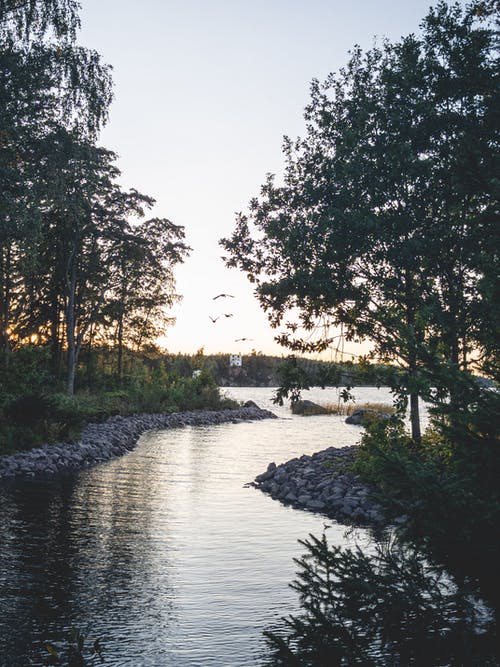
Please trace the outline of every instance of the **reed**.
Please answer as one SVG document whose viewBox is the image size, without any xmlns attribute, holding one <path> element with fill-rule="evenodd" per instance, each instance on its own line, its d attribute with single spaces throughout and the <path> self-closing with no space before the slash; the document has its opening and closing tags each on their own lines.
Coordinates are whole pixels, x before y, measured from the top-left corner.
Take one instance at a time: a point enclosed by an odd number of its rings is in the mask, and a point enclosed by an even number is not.
<svg viewBox="0 0 500 667">
<path fill-rule="evenodd" d="M 339 402 L 335 403 L 318 404 L 327 411 L 328 414 L 348 416 L 352 414 L 355 410 L 362 409 L 391 414 L 395 412 L 394 407 L 390 404 L 378 402 L 348 403 Z"/>
</svg>

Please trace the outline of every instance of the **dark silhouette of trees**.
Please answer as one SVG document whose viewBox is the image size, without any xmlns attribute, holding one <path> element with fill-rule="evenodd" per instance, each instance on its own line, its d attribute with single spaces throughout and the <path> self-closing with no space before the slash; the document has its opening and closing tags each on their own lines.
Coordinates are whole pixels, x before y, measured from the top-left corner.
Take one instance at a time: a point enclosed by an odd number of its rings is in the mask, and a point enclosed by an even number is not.
<svg viewBox="0 0 500 667">
<path fill-rule="evenodd" d="M 306 138 L 284 141 L 285 171 L 282 184 L 270 175 L 257 198 L 252 199 L 248 213 L 239 215 L 233 236 L 220 242 L 228 253 L 227 265 L 242 268 L 256 287 L 256 293 L 273 326 L 286 328 L 276 339 L 294 351 L 322 351 L 333 342 L 328 335 L 313 336 L 314 331 L 325 332 L 324 323 L 343 326 L 348 340 L 371 339 L 376 356 L 397 362 L 406 372 L 396 389 L 403 399 L 409 396 L 413 438 L 420 440 L 418 396 L 432 397 L 431 386 L 459 400 L 450 372 L 467 370 L 472 357 L 488 354 L 495 322 L 493 297 L 498 273 L 497 241 L 498 199 L 498 70 L 494 54 L 495 34 L 489 14 L 440 2 L 423 21 L 421 36 L 411 35 L 394 44 L 388 42 L 365 53 L 356 47 L 345 69 L 311 85 L 311 100 L 305 112 Z M 302 330 L 293 322 L 298 314 Z"/>
<path fill-rule="evenodd" d="M 69 0 L 0 0 L 0 341 L 3 363 L 7 363 L 12 349 L 31 343 L 50 347 L 52 372 L 58 377 L 64 361 L 67 393 L 74 393 L 75 374 L 83 344 L 90 350 L 94 340 L 119 346 L 117 374 L 121 377 L 124 345 L 134 345 L 137 349 L 152 342 L 170 321 L 166 310 L 177 298 L 172 268 L 188 254 L 183 228 L 161 218 L 143 219 L 155 200 L 133 190 L 126 192 L 118 184 L 120 173 L 115 164 L 115 155 L 96 144 L 99 131 L 105 121 L 112 96 L 110 70 L 94 51 L 80 47 L 76 42 L 79 3 Z"/>
</svg>

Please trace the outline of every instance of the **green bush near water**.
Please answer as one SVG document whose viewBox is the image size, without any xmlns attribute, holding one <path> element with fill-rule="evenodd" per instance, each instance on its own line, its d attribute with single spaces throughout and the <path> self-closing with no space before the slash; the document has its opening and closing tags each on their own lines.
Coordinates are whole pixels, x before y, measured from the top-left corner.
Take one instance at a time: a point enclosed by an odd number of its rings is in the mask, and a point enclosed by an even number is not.
<svg viewBox="0 0 500 667">
<path fill-rule="evenodd" d="M 101 370 L 97 363 L 92 370 L 92 381 L 87 383 L 82 372 L 78 390 L 73 397 L 64 394 L 60 382 L 47 371 L 46 355 L 42 349 L 21 349 L 11 356 L 8 366 L 4 367 L 0 384 L 0 455 L 31 448 L 44 443 L 76 439 L 85 423 L 101 421 L 111 415 L 126 415 L 144 412 L 171 412 L 187 410 L 212 409 L 236 407 L 236 402 L 222 397 L 214 379 L 208 371 L 202 370 L 198 377 L 183 377 L 176 373 L 167 373 L 161 359 L 155 357 L 143 358 L 136 357 L 129 363 L 128 372 L 121 380 Z"/>
<path fill-rule="evenodd" d="M 379 499 L 385 506 L 390 515 L 406 515 L 407 521 L 402 529 L 405 538 L 421 546 L 426 546 L 429 552 L 456 572 L 469 575 L 473 572 L 482 585 L 483 591 L 497 607 L 500 599 L 500 587 L 498 581 L 498 563 L 500 559 L 500 540 L 498 529 L 500 522 L 500 445 L 498 441 L 496 421 L 500 406 L 500 394 L 495 391 L 481 392 L 477 401 L 453 416 L 449 414 L 434 414 L 433 427 L 424 434 L 421 443 L 415 443 L 396 420 L 371 423 L 362 439 L 360 450 L 354 468 L 364 479 L 378 490 Z"/>
<path fill-rule="evenodd" d="M 288 617 L 280 628 L 265 632 L 269 653 L 263 663 L 269 667 L 324 667 L 347 666 L 380 667 L 410 665 L 433 667 L 440 665 L 496 665 L 494 628 L 490 617 L 481 613 L 480 608 L 466 589 L 455 582 L 442 567 L 432 564 L 417 551 L 399 542 L 378 545 L 373 554 L 329 545 L 324 534 L 320 540 L 311 535 L 308 540 L 301 541 L 307 552 L 295 561 L 299 568 L 296 579 L 290 586 L 299 593 L 301 609 L 299 614 Z"/>
</svg>

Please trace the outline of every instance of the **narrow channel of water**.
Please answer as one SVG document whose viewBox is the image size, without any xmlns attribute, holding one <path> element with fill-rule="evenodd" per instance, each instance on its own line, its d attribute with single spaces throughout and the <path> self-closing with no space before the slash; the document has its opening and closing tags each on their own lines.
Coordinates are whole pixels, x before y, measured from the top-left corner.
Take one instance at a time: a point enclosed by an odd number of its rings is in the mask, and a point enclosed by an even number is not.
<svg viewBox="0 0 500 667">
<path fill-rule="evenodd" d="M 319 535 L 327 524 L 330 542 L 349 545 L 355 537 L 345 535 L 345 528 L 316 514 L 288 508 L 246 485 L 272 461 L 279 462 L 330 446 L 354 445 L 360 437 L 360 427 L 346 425 L 342 416 L 295 417 L 286 409 L 271 406 L 271 389 L 231 388 L 226 393 L 239 399 L 250 399 L 279 413 L 280 419 L 145 433 L 135 452 L 84 471 L 72 478 L 48 483 L 28 483 L 0 487 L 0 666 L 38 664 L 44 641 L 60 642 L 71 625 L 102 639 L 106 665 L 124 667 L 201 666 L 233 667 L 258 664 L 263 645 L 262 630 L 296 608 L 296 595 L 288 586 L 296 571 L 293 561 L 303 550 L 297 541 L 311 533 Z M 356 391 L 359 401 L 389 401 L 388 391 L 362 387 Z M 313 390 L 308 398 L 336 401 L 335 390 Z M 369 536 L 361 530 L 355 538 L 364 542 Z"/>
</svg>

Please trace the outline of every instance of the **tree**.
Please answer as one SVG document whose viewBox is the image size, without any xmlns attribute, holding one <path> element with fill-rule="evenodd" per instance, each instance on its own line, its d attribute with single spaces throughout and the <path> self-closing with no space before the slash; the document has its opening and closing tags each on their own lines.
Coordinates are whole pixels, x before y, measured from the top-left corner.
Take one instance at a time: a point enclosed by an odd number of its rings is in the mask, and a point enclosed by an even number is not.
<svg viewBox="0 0 500 667">
<path fill-rule="evenodd" d="M 78 0 L 0 0 L 0 40 L 5 41 L 17 40 L 25 42 L 42 39 L 50 30 L 53 36 L 60 42 L 74 41 L 77 29 L 80 24 L 78 14 L 79 4 Z"/>
<path fill-rule="evenodd" d="M 105 121 L 112 95 L 110 72 L 97 53 L 76 45 L 79 3 L 72 0 L 0 0 L 0 298 L 0 345 L 7 361 L 11 347 L 31 341 L 51 345 L 52 371 L 58 377 L 65 355 L 67 393 L 74 393 L 75 375 L 82 344 L 96 335 L 109 340 L 113 327 L 118 345 L 118 373 L 121 377 L 124 344 L 150 344 L 169 320 L 165 309 L 177 299 L 172 269 L 190 250 L 184 243 L 184 229 L 164 219 L 155 218 L 133 224 L 131 218 L 142 218 L 155 201 L 135 190 L 125 191 L 116 183 L 119 176 L 114 154 L 96 145 L 97 134 Z"/>
<path fill-rule="evenodd" d="M 163 218 L 153 218 L 132 226 L 128 222 L 113 241 L 113 286 L 106 305 L 106 315 L 115 326 L 115 339 L 118 351 L 117 364 L 118 377 L 122 379 L 123 369 L 123 356 L 125 345 L 139 349 L 146 344 L 150 344 L 164 332 L 165 326 L 173 321 L 167 316 L 167 311 L 180 297 L 176 294 L 173 267 L 184 260 L 190 249 L 184 242 L 184 229 Z"/>
<path fill-rule="evenodd" d="M 333 342 L 329 335 L 311 338 L 313 330 L 324 331 L 321 320 L 344 327 L 347 339 L 370 339 L 379 358 L 396 360 L 407 372 L 396 390 L 404 398 L 409 395 L 413 438 L 420 440 L 418 395 L 430 396 L 430 387 L 439 375 L 428 370 L 462 359 L 462 367 L 472 346 L 481 346 L 477 317 L 486 319 L 491 302 L 479 304 L 474 292 L 486 275 L 484 267 L 494 259 L 486 241 L 475 242 L 493 229 L 492 188 L 463 168 L 464 160 L 474 166 L 481 159 L 480 174 L 487 177 L 499 139 L 492 122 L 498 74 L 493 59 L 494 33 L 490 27 L 477 24 L 477 12 L 472 6 L 466 10 L 440 2 L 422 24 L 422 33 L 365 53 L 356 47 L 346 68 L 311 87 L 311 101 L 306 110 L 307 136 L 294 142 L 284 138 L 285 172 L 282 185 L 270 175 L 259 196 L 251 201 L 249 213 L 239 215 L 233 236 L 220 242 L 229 254 L 227 264 L 243 269 L 256 287 L 256 293 L 273 326 L 286 325 L 277 340 L 294 351 L 321 351 Z M 297 316 L 306 336 L 298 335 Z"/>
<path fill-rule="evenodd" d="M 76 46 L 75 41 L 79 21 L 77 13 L 79 5 L 72 0 L 1 0 L 0 5 L 0 317 L 0 347 L 8 353 L 14 340 L 23 334 L 15 330 L 19 327 L 19 285 L 24 267 L 32 265 L 33 249 L 30 240 L 38 238 L 40 221 L 39 211 L 46 194 L 40 186 L 44 176 L 39 167 L 51 159 L 51 142 L 45 140 L 60 126 L 88 139 L 95 137 L 106 117 L 111 97 L 111 80 L 108 67 L 102 64 L 98 53 Z"/>
<path fill-rule="evenodd" d="M 154 205 L 154 200 L 134 190 L 124 191 L 117 182 L 120 173 L 114 163 L 116 157 L 113 153 L 81 139 L 74 133 L 61 129 L 46 139 L 51 144 L 51 157 L 43 166 L 42 190 L 46 193 L 40 211 L 41 222 L 38 236 L 34 243 L 36 261 L 31 273 L 26 272 L 18 288 L 25 306 L 23 322 L 25 335 L 34 335 L 42 341 L 51 342 L 53 368 L 57 370 L 62 350 L 66 349 L 67 393 L 74 393 L 75 374 L 81 349 L 90 334 L 109 338 L 109 330 L 116 324 L 116 341 L 118 345 L 119 372 L 121 376 L 124 339 L 127 334 L 145 342 L 151 342 L 157 334 L 154 325 L 176 298 L 172 267 L 183 259 L 189 249 L 183 242 L 184 230 L 166 220 L 157 219 L 131 224 L 131 218 L 142 218 L 146 209 Z"/>
</svg>

